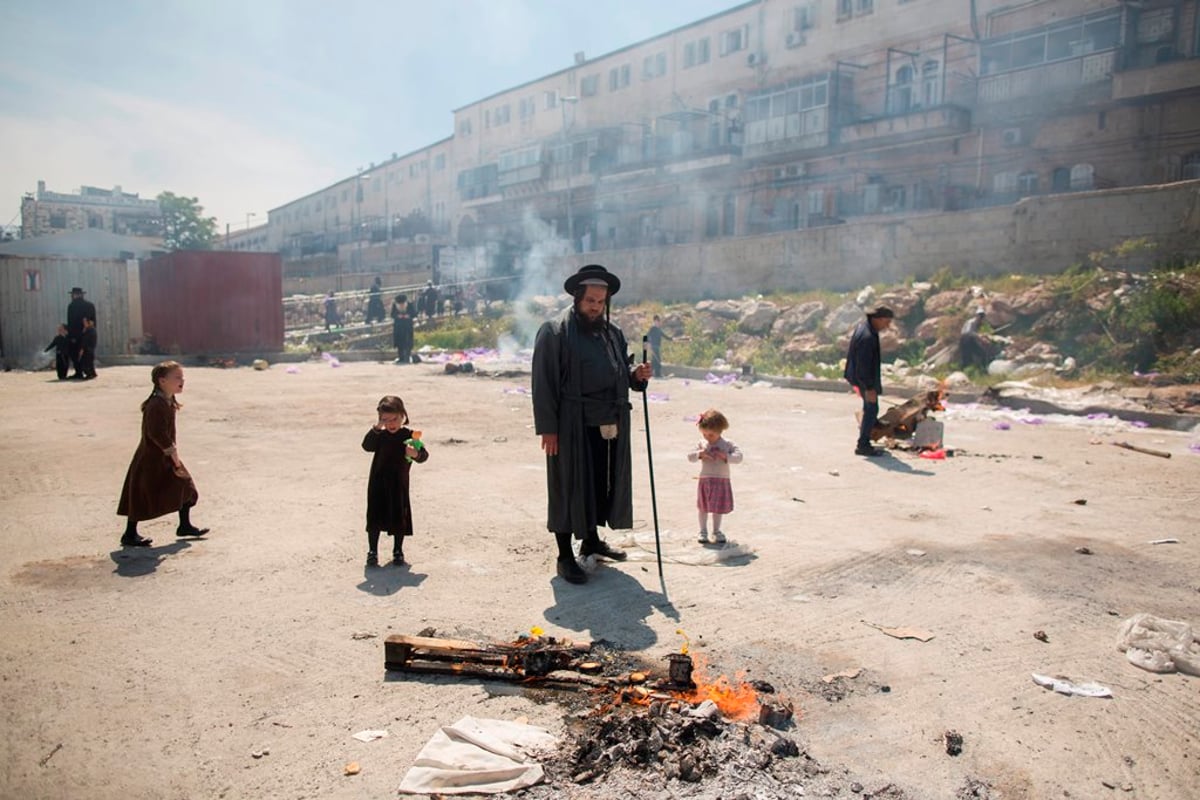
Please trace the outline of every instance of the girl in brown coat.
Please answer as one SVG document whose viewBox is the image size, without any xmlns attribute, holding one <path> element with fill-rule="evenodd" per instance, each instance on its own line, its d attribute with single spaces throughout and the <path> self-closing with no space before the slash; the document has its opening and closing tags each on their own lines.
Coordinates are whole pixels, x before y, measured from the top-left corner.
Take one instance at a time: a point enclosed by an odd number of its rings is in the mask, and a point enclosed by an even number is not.
<svg viewBox="0 0 1200 800">
<path fill-rule="evenodd" d="M 198 528 L 191 523 L 189 515 L 191 507 L 197 502 L 198 494 L 190 475 L 180 459 L 175 444 L 175 415 L 181 406 L 175 398 L 184 388 L 183 366 L 174 361 L 164 361 L 153 368 L 151 376 L 154 389 L 141 406 L 142 414 L 141 439 L 127 472 L 117 510 L 118 515 L 127 516 L 127 525 L 121 540 L 122 546 L 147 547 L 153 540 L 138 535 L 137 522 L 179 511 L 179 521 L 176 536 L 200 536 L 208 532 L 208 528 Z"/>
</svg>

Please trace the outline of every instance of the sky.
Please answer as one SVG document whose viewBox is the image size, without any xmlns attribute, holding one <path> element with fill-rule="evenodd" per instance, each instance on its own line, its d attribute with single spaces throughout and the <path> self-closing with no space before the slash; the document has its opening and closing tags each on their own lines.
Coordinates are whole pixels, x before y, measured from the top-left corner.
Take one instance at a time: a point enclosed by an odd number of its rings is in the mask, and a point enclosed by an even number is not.
<svg viewBox="0 0 1200 800">
<path fill-rule="evenodd" d="M 0 224 L 7 230 L 20 226 L 20 199 L 44 180 L 49 191 L 74 193 L 83 185 L 121 189 L 149 199 L 164 191 L 196 198 L 222 231 L 266 222 L 266 211 L 324 187 L 364 165 L 416 150 L 453 134 L 452 109 L 570 66 L 577 50 L 593 58 L 740 4 L 735 0 L 337 0 L 133 0 L 0 1 L 0 155 Z"/>
</svg>

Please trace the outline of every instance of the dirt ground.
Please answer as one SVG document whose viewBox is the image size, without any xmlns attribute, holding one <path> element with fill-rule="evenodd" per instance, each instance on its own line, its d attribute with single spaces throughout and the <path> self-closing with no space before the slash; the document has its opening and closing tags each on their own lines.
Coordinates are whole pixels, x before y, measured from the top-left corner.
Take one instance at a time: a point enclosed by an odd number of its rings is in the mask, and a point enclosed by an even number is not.
<svg viewBox="0 0 1200 800">
<path fill-rule="evenodd" d="M 1023 418 L 1011 411 L 955 406 L 940 415 L 955 456 L 940 462 L 899 454 L 872 461 L 852 455 L 856 401 L 848 394 L 667 379 L 654 384 L 650 412 L 660 533 L 666 553 L 665 594 L 657 574 L 641 399 L 634 397 L 635 531 L 608 537 L 633 549 L 630 562 L 599 567 L 585 587 L 554 578 L 552 538 L 544 530 L 544 462 L 532 430 L 527 376 L 507 368 L 451 377 L 437 364 L 311 363 L 265 370 L 188 368 L 179 421 L 179 448 L 201 491 L 194 520 L 214 530 L 204 540 L 176 541 L 173 517 L 142 524 L 157 546 L 133 553 L 118 547 L 117 493 L 138 438 L 139 404 L 149 390 L 149 366 L 113 367 L 87 383 L 58 383 L 47 372 L 0 374 L 0 658 L 0 796 L 7 798 L 390 798 L 417 752 L 436 730 L 466 715 L 527 720 L 560 732 L 568 704 L 501 684 L 385 673 L 383 638 L 433 627 L 441 635 L 503 642 L 538 625 L 553 635 L 605 641 L 658 663 L 687 637 L 716 672 L 769 681 L 803 714 L 792 734 L 809 756 L 871 792 L 891 784 L 911 798 L 952 798 L 976 780 L 998 798 L 1195 798 L 1200 779 L 1200 679 L 1135 669 L 1113 645 L 1120 622 L 1139 611 L 1200 625 L 1200 455 L 1190 449 L 1200 434 L 1137 428 L 1110 420 Z M 369 456 L 359 448 L 379 396 L 401 394 L 432 455 L 412 476 L 417 534 L 405 547 L 411 567 L 365 570 L 364 502 Z M 690 418 L 711 405 L 725 411 L 746 461 L 732 469 L 737 508 L 723 527 L 748 556 L 714 564 L 695 542 L 694 468 L 683 457 L 698 439 Z M 1104 684 L 1115 696 L 1106 700 L 1059 695 L 1032 683 L 1033 671 Z M 874 626 L 912 626 L 934 634 L 929 642 L 891 638 Z M 1116 440 L 1171 452 L 1167 460 L 1110 446 Z M 962 755 L 947 756 L 942 737 L 949 728 L 964 736 Z M 701 796 L 703 785 L 669 785 L 660 797 Z M 860 677 L 826 685 L 821 675 L 862 667 Z M 364 744 L 351 737 L 364 729 L 387 729 L 389 737 Z M 561 796 L 604 796 L 564 784 Z M 343 776 L 346 763 L 359 762 L 361 774 Z"/>
</svg>

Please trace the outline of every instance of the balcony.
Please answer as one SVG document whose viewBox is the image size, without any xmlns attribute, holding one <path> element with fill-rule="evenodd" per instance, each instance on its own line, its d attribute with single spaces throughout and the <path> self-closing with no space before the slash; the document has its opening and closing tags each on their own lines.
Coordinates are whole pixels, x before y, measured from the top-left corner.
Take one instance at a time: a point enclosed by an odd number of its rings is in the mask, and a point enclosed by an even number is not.
<svg viewBox="0 0 1200 800">
<path fill-rule="evenodd" d="M 1110 49 L 1077 57 L 981 77 L 978 83 L 978 100 L 980 104 L 998 103 L 1070 91 L 1109 80 L 1112 76 L 1117 51 Z"/>
<path fill-rule="evenodd" d="M 839 143 L 846 146 L 892 144 L 923 139 L 938 135 L 964 133 L 970 128 L 971 116 L 968 110 L 955 106 L 941 106 L 931 109 L 917 109 L 901 114 L 855 122 L 841 128 L 838 134 Z"/>
<path fill-rule="evenodd" d="M 1200 87 L 1200 67 L 1195 59 L 1190 60 L 1178 60 L 1145 68 L 1119 72 L 1113 75 L 1112 99 L 1119 100 L 1158 95 L 1193 89 Z"/>
</svg>

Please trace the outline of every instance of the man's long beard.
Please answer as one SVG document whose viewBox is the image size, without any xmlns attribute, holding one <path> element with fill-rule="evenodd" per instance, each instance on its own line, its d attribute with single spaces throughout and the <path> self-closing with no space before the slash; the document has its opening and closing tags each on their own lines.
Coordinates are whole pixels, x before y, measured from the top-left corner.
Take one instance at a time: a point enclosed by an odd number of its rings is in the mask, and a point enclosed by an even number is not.
<svg viewBox="0 0 1200 800">
<path fill-rule="evenodd" d="M 585 333 L 592 334 L 600 333 L 607 328 L 607 320 L 602 316 L 594 321 L 591 320 L 576 309 L 575 314 L 577 325 L 580 331 Z"/>
</svg>

